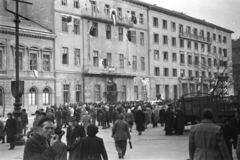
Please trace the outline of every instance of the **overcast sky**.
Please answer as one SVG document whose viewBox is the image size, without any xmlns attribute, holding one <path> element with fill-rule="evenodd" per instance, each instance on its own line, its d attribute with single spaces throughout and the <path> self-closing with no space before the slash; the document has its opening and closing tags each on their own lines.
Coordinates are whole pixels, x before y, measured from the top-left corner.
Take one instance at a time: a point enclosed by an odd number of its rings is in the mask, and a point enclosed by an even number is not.
<svg viewBox="0 0 240 160">
<path fill-rule="evenodd" d="M 190 16 L 200 19 L 204 19 L 209 22 L 220 26 L 233 31 L 235 32 L 232 35 L 232 39 L 235 39 L 236 37 L 240 37 L 240 0 L 140 0 L 151 4 L 155 4 L 158 6 L 172 10 L 173 10 L 185 13 Z"/>
</svg>

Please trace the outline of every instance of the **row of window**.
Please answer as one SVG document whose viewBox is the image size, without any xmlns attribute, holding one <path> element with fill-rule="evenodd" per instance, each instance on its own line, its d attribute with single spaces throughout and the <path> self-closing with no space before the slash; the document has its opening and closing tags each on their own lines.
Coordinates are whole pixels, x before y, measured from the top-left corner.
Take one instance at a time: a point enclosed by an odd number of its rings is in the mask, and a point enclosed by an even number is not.
<svg viewBox="0 0 240 160">
<path fill-rule="evenodd" d="M 201 73 L 202 77 L 216 78 L 217 78 L 218 75 L 217 72 L 214 72 L 208 71 L 208 75 L 206 75 L 206 71 L 202 71 Z M 199 71 L 195 71 L 195 76 L 193 74 L 193 70 L 188 70 L 188 77 L 197 77 L 196 78 L 200 77 Z M 168 77 L 170 76 L 169 69 L 170 68 L 163 68 L 163 76 Z M 154 70 L 154 75 L 156 76 L 160 76 L 160 69 L 159 67 L 155 67 Z M 178 77 L 178 72 L 176 68 L 173 68 L 172 71 L 172 77 Z M 180 77 L 186 77 L 187 75 L 185 73 L 185 69 L 181 69 L 180 72 Z M 226 76 L 229 74 L 225 73 L 225 77 Z M 214 77 L 213 76 L 214 73 Z"/>
<path fill-rule="evenodd" d="M 196 37 L 205 37 L 204 32 L 204 30 L 200 30 L 198 34 L 198 30 L 199 29 L 195 28 L 194 27 L 192 31 L 190 26 L 186 26 L 186 33 L 188 34 L 192 34 L 193 32 L 193 36 Z M 227 38 L 226 36 L 218 35 L 218 43 L 227 43 Z M 162 29 L 163 29 L 167 30 L 168 28 L 168 21 L 163 19 L 162 22 Z M 157 17 L 153 17 L 153 27 L 159 27 L 158 17 L 157 19 Z M 176 32 L 176 24 L 175 22 L 171 22 L 171 31 Z M 184 26 L 181 24 L 179 24 L 179 33 L 182 34 L 183 34 L 184 30 Z M 212 37 L 215 42 L 217 39 L 217 34 L 215 33 L 213 33 Z M 209 39 L 211 38 L 210 33 L 211 32 L 207 32 L 207 38 Z M 215 31 L 213 32 L 216 32 L 216 28 Z"/>
<path fill-rule="evenodd" d="M 74 0 L 74 8 L 80 8 L 80 5 L 79 0 Z M 68 4 L 68 0 L 61 0 L 61 4 L 64 6 L 67 6 Z"/>
<path fill-rule="evenodd" d="M 203 66 L 213 67 L 211 66 L 217 67 L 219 65 L 221 67 L 226 67 L 228 66 L 228 62 L 225 60 L 221 60 L 220 58 L 219 63 L 215 57 L 213 60 L 213 66 L 212 64 L 212 58 L 208 57 L 206 62 L 206 57 L 201 56 L 201 63 L 200 63 L 199 56 L 197 55 L 194 56 L 194 62 L 193 60 L 193 56 L 189 54 L 187 56 L 187 64 L 190 65 L 200 65 L 200 64 Z M 180 53 L 180 64 L 183 65 L 186 63 L 185 60 L 185 54 L 181 52 Z M 160 57 L 159 50 L 154 50 L 154 60 L 159 61 L 160 59 Z M 163 60 L 168 62 L 169 58 L 168 52 L 164 51 L 163 54 Z M 173 62 L 177 62 L 177 55 L 176 53 L 172 53 L 172 60 Z"/>
<path fill-rule="evenodd" d="M 37 50 L 30 50 L 29 57 L 26 57 L 25 50 L 21 48 L 19 50 L 19 70 L 23 70 L 25 64 L 29 70 L 38 70 L 42 69 L 42 71 L 46 71 L 49 72 L 50 70 L 50 64 L 51 54 L 52 54 L 50 50 L 43 50 L 42 56 L 40 59 L 38 55 L 39 53 L 39 51 Z M 3 69 L 3 48 L 0 48 L 0 70 Z M 12 60 L 13 68 L 15 68 L 15 53 Z M 41 66 L 38 66 L 38 61 L 41 61 Z M 29 61 L 27 62 L 29 63 L 25 63 L 25 60 Z"/>
<path fill-rule="evenodd" d="M 156 94 L 156 98 L 160 99 L 164 97 L 161 97 L 160 87 L 161 85 L 160 84 L 156 84 L 155 87 L 156 91 L 155 89 Z M 169 98 L 170 88 L 169 90 L 169 85 L 164 85 L 165 99 L 168 100 Z M 174 93 L 173 98 L 176 99 L 178 98 L 178 89 L 177 85 L 173 85 L 173 95 Z"/>
</svg>

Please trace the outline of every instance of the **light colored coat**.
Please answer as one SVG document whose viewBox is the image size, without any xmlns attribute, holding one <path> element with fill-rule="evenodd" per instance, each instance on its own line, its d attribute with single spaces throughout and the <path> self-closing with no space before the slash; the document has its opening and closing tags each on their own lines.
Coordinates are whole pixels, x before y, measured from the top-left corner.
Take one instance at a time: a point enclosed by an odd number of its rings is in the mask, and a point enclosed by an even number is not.
<svg viewBox="0 0 240 160">
<path fill-rule="evenodd" d="M 212 121 L 204 119 L 201 123 L 193 126 L 191 128 L 189 139 L 189 150 L 190 160 L 231 160 L 231 158 L 228 152 L 224 139 L 222 131 L 220 126 L 215 125 Z"/>
</svg>

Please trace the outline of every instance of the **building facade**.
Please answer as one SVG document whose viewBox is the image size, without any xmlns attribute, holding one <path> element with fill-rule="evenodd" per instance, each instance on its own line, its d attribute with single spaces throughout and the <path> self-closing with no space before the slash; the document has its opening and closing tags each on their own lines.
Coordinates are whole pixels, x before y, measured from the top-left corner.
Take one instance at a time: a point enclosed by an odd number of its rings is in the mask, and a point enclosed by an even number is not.
<svg viewBox="0 0 240 160">
<path fill-rule="evenodd" d="M 240 95 L 240 37 L 239 39 L 233 40 L 232 41 L 232 50 L 233 68 L 233 72 L 234 88 L 234 94 L 236 95 Z"/>
<path fill-rule="evenodd" d="M 112 102 L 123 101 L 165 99 L 177 99 L 181 96 L 190 93 L 202 92 L 208 93 L 211 88 L 209 83 L 214 81 L 219 75 L 226 75 L 227 68 L 232 55 L 231 46 L 231 35 L 232 31 L 199 19 L 194 18 L 179 12 L 173 11 L 136 0 L 93 0 L 89 1 L 75 0 L 43 0 L 39 1 L 34 1 L 32 6 L 22 5 L 21 13 L 46 30 L 45 32 L 51 35 L 49 39 L 46 38 L 33 46 L 41 54 L 46 47 L 51 54 L 50 72 L 42 72 L 40 65 L 37 69 L 42 78 L 34 79 L 33 75 L 29 75 L 31 72 L 27 70 L 29 76 L 33 78 L 33 81 L 29 81 L 28 91 L 34 83 L 42 86 L 51 85 L 47 88 L 51 89 L 50 105 L 59 105 L 64 103 L 83 102 Z M 30 106 L 30 98 L 24 95 L 24 105 Z M 25 48 L 31 48 L 33 44 L 28 44 L 26 39 Z M 39 101 L 37 107 L 42 108 L 43 103 Z M 42 99 L 40 95 L 42 91 L 36 87 L 36 89 L 40 90 L 38 100 Z M 53 33 L 57 36 L 54 40 Z M 28 43 L 35 43 L 33 40 Z"/>
</svg>

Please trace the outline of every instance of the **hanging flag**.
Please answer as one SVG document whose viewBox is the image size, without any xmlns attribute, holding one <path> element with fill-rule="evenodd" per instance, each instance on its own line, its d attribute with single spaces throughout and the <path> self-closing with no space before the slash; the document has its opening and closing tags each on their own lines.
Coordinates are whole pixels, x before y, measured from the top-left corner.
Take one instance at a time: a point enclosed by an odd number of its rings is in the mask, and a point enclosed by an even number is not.
<svg viewBox="0 0 240 160">
<path fill-rule="evenodd" d="M 132 34 L 131 30 L 128 30 L 127 33 L 127 38 L 130 43 L 131 41 L 131 34 Z"/>
<path fill-rule="evenodd" d="M 33 72 L 35 77 L 38 78 L 38 71 L 34 69 Z"/>
<path fill-rule="evenodd" d="M 113 24 L 116 25 L 116 18 L 117 10 L 113 8 L 111 8 L 110 11 L 111 17 L 113 21 Z"/>
</svg>

